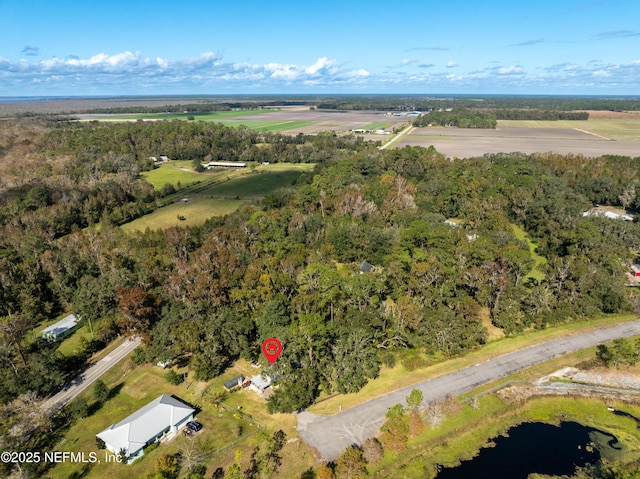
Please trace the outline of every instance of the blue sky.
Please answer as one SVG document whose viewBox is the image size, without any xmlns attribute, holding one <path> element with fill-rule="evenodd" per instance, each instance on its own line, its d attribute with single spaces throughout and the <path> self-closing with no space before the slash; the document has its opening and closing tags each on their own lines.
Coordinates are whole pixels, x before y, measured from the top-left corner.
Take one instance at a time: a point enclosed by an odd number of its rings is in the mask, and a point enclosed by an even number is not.
<svg viewBox="0 0 640 479">
<path fill-rule="evenodd" d="M 640 95 L 640 0 L 483 0 L 398 0 L 387 2 L 320 1 L 284 1 L 152 0 L 0 0 L 0 96 L 67 95 L 209 94 L 267 93 L 280 94 L 384 93 L 571 94 Z"/>
</svg>

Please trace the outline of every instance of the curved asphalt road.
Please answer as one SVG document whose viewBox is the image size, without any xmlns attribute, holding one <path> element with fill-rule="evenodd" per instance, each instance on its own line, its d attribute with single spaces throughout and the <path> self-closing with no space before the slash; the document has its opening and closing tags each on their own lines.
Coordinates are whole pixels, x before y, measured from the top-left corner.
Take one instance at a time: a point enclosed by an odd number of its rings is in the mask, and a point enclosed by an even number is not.
<svg viewBox="0 0 640 479">
<path fill-rule="evenodd" d="M 405 403 L 405 399 L 414 388 L 423 391 L 425 404 L 435 399 L 441 399 L 449 393 L 460 395 L 472 390 L 480 385 L 491 382 L 518 371 L 560 355 L 597 345 L 621 337 L 640 335 L 640 320 L 634 321 L 550 341 L 530 347 L 478 364 L 383 395 L 337 414 L 329 416 L 321 416 L 304 411 L 298 415 L 298 432 L 305 442 L 318 450 L 325 460 L 329 461 L 337 459 L 343 450 L 350 445 L 361 443 L 378 432 L 385 419 L 385 415 L 389 407 L 399 403 Z"/>
</svg>

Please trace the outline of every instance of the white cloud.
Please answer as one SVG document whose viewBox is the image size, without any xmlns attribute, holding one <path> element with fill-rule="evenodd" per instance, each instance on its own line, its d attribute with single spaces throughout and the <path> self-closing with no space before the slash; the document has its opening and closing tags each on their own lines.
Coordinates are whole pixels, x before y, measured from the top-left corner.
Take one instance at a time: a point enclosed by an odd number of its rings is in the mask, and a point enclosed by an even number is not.
<svg viewBox="0 0 640 479">
<path fill-rule="evenodd" d="M 597 70 L 592 73 L 594 75 L 592 76 L 603 78 L 611 77 L 612 76 L 611 72 L 610 72 L 606 70 Z"/>
<path fill-rule="evenodd" d="M 373 70 L 348 60 L 344 61 L 325 56 L 321 56 L 304 63 L 269 62 L 259 64 L 225 61 L 220 53 L 208 52 L 185 59 L 169 59 L 161 57 L 147 57 L 140 52 L 124 51 L 117 53 L 101 52 L 82 58 L 75 56 L 45 58 L 27 57 L 16 60 L 0 56 L 0 76 L 4 95 L 45 94 L 125 94 L 181 92 L 192 93 L 224 91 L 308 91 L 330 88 L 334 91 L 350 91 L 357 90 L 400 92 L 451 91 L 452 86 L 474 93 L 499 91 L 510 92 L 588 92 L 588 85 L 596 85 L 599 91 L 607 92 L 626 84 L 626 94 L 637 94 L 640 83 L 640 59 L 636 58 L 620 64 L 589 62 L 583 64 L 569 63 L 550 65 L 503 65 L 491 62 L 467 71 L 452 60 L 444 64 L 423 63 L 407 57 L 394 66 Z M 402 68 L 412 64 L 417 68 Z"/>
<path fill-rule="evenodd" d="M 503 67 L 502 67 L 497 70 L 498 74 L 503 75 L 521 75 L 525 73 L 525 71 L 519 66 L 517 66 L 513 65 L 515 66 Z"/>
<path fill-rule="evenodd" d="M 316 75 L 320 74 L 324 72 L 329 72 L 333 71 L 337 68 L 337 64 L 336 60 L 330 60 L 326 57 L 322 57 L 317 60 L 314 64 L 305 68 L 305 73 L 311 75 Z"/>
<path fill-rule="evenodd" d="M 370 72 L 364 69 L 359 69 L 357 70 L 353 70 L 347 73 L 347 76 L 356 78 L 365 78 L 371 76 Z"/>
</svg>

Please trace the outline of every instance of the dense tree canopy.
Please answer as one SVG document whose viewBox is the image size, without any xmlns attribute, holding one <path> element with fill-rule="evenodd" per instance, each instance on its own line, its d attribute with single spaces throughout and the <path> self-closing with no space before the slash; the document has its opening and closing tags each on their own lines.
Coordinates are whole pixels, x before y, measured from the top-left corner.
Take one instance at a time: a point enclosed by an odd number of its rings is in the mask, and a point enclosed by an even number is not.
<svg viewBox="0 0 640 479">
<path fill-rule="evenodd" d="M 638 253 L 639 223 L 582 215 L 595 204 L 639 208 L 640 158 L 563 156 L 551 154 L 498 154 L 452 162 L 432 148 L 410 147 L 381 151 L 349 136 L 285 137 L 223 127 L 173 122 L 155 123 L 81 126 L 62 124 L 32 135 L 43 164 L 31 164 L 0 189 L 0 330 L 3 365 L 0 398 L 4 403 L 30 390 L 44 396 L 62 384 L 74 368 L 53 349 L 34 343 L 32 331 L 44 320 L 64 311 L 75 311 L 91 326 L 96 341 L 106 341 L 118 334 L 142 334 L 148 342 L 143 356 L 150 362 L 182 357 L 201 380 L 220 375 L 236 358 L 258 359 L 262 340 L 277 335 L 285 346 L 280 359 L 266 370 L 281 383 L 269 400 L 270 411 L 292 411 L 310 405 L 321 392 L 356 392 L 379 373 L 382 357 L 410 347 L 437 358 L 461 354 L 485 343 L 487 320 L 512 335 L 529 328 L 631 309 L 637 302 L 626 285 L 626 271 Z M 116 224 L 154 202 L 155 192 L 139 175 L 148 155 L 160 151 L 192 159 L 224 150 L 240 158 L 257 148 L 285 152 L 290 146 L 302 161 L 320 162 L 312 177 L 276 200 L 248 205 L 226 218 L 213 218 L 202 226 L 125 235 Z M 516 231 L 526 231 L 545 261 L 534 263 L 529 246 Z M 7 142 L 2 150 L 7 159 L 17 151 Z M 78 229 L 99 221 L 101 229 Z"/>
</svg>

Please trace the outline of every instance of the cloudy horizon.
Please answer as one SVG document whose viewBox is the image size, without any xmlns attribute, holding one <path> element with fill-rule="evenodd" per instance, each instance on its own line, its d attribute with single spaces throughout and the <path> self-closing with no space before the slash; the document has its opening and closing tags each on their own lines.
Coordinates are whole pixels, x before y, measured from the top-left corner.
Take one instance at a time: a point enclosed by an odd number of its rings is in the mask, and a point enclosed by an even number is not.
<svg viewBox="0 0 640 479">
<path fill-rule="evenodd" d="M 67 3 L 55 6 L 35 1 L 1 0 L 0 11 L 0 96 L 25 96 L 185 94 L 233 94 L 412 93 L 640 95 L 640 52 L 636 46 L 640 33 L 634 26 L 640 7 L 635 1 L 586 0 L 557 2 L 546 0 L 525 6 L 497 0 L 479 4 L 461 0 L 454 0 L 445 5 L 427 6 L 407 0 L 395 5 L 389 13 L 328 0 L 322 7 L 276 2 L 273 9 L 251 1 L 243 6 L 214 6 L 195 0 L 176 5 L 168 1 L 152 2 L 143 0 L 132 6 L 119 0 L 107 7 Z M 309 21 L 326 9 L 346 21 Z M 251 17 L 243 16 L 244 10 L 255 12 Z"/>
</svg>

